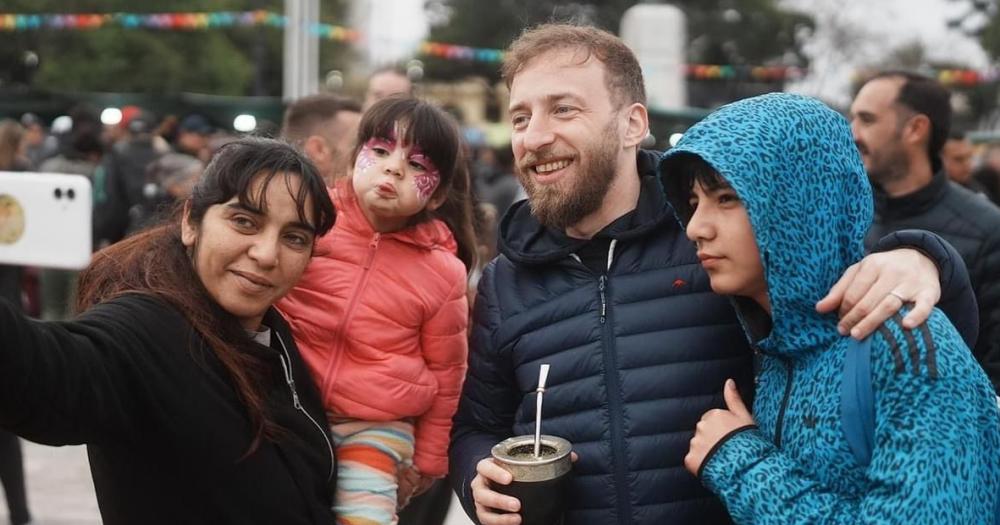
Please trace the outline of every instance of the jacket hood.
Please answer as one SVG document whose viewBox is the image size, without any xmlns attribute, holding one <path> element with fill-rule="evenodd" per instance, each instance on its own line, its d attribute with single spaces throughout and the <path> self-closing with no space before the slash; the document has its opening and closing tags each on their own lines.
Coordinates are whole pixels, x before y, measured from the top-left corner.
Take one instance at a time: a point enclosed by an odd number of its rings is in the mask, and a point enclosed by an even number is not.
<svg viewBox="0 0 1000 525">
<path fill-rule="evenodd" d="M 565 258 L 576 251 L 589 241 L 567 236 L 564 232 L 546 227 L 537 221 L 531 212 L 530 199 L 525 199 L 513 204 L 501 220 L 498 244 L 499 252 L 515 263 L 526 264 L 546 264 Z M 614 232 L 602 231 L 595 236 L 609 235 L 616 239 L 626 240 L 643 236 L 667 220 L 673 220 L 672 211 L 667 203 L 656 179 L 655 170 L 659 157 L 656 152 L 640 150 L 637 155 L 638 174 L 642 177 L 639 200 L 633 218 L 627 226 Z"/>
<path fill-rule="evenodd" d="M 373 237 L 376 232 L 362 212 L 350 177 L 344 177 L 336 182 L 334 186 L 330 191 L 330 196 L 334 204 L 337 214 L 336 227 L 341 227 L 356 234 Z M 382 238 L 392 238 L 427 249 L 440 248 L 457 255 L 457 242 L 452 232 L 443 221 L 436 219 L 430 219 L 416 224 L 396 232 L 382 234 Z"/>
<path fill-rule="evenodd" d="M 678 144 L 665 155 L 659 169 L 667 196 L 688 194 L 687 189 L 671 185 L 671 173 L 686 155 L 696 155 L 708 163 L 733 187 L 746 208 L 762 260 L 770 300 L 772 329 L 769 335 L 756 343 L 766 352 L 786 354 L 827 347 L 839 338 L 833 316 L 815 312 L 815 303 L 824 296 L 846 269 L 864 255 L 863 241 L 872 219 L 873 198 L 871 188 L 846 119 L 817 100 L 795 95 L 776 93 L 747 99 L 724 106 L 688 130 Z M 748 328 L 748 315 L 741 311 L 744 328 Z"/>
</svg>

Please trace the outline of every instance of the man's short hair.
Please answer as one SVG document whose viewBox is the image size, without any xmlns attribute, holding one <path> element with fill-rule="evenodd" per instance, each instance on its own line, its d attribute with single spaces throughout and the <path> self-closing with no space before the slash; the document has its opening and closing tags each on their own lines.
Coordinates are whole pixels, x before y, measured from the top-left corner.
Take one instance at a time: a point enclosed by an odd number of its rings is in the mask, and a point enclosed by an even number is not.
<svg viewBox="0 0 1000 525">
<path fill-rule="evenodd" d="M 630 48 L 620 39 L 609 32 L 589 26 L 566 24 L 544 24 L 526 30 L 507 48 L 500 71 L 509 89 L 515 76 L 532 60 L 551 51 L 570 50 L 581 50 L 587 52 L 584 61 L 595 56 L 605 67 L 605 83 L 615 102 L 618 107 L 634 103 L 646 104 L 646 96 L 643 77 L 637 58 Z"/>
<path fill-rule="evenodd" d="M 375 76 L 388 73 L 411 80 L 406 69 L 399 65 L 391 65 L 385 65 L 377 68 L 369 75 L 369 79 Z"/>
<path fill-rule="evenodd" d="M 952 112 L 949 91 L 937 81 L 921 74 L 905 71 L 885 71 L 879 73 L 869 80 L 882 79 L 898 79 L 902 80 L 896 99 L 897 103 L 913 112 L 927 116 L 930 122 L 931 126 L 927 149 L 930 159 L 935 163 L 939 162 L 939 154 L 950 133 Z"/>
<path fill-rule="evenodd" d="M 350 99 L 330 94 L 317 94 L 301 98 L 291 103 L 287 108 L 284 115 L 281 134 L 283 138 L 291 142 L 306 140 L 311 135 L 320 134 L 320 128 L 336 118 L 339 113 L 344 111 L 358 113 L 362 110 L 358 103 Z"/>
</svg>

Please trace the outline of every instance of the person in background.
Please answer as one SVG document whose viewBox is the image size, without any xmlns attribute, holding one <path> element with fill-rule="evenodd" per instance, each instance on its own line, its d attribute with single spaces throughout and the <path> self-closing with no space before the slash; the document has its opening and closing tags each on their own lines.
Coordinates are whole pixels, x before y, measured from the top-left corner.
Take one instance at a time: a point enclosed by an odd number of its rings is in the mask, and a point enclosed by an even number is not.
<svg viewBox="0 0 1000 525">
<path fill-rule="evenodd" d="M 995 204 L 1000 205 L 1000 144 L 990 144 L 986 148 L 981 157 L 982 161 L 979 166 L 974 172 L 972 177 L 983 191 L 986 196 Z"/>
<path fill-rule="evenodd" d="M 210 156 L 209 141 L 215 130 L 207 118 L 199 114 L 190 114 L 181 119 L 177 126 L 174 146 L 177 151 L 197 158 L 206 163 Z"/>
<path fill-rule="evenodd" d="M 361 116 L 361 107 L 352 100 L 329 94 L 318 94 L 299 99 L 289 104 L 284 114 L 281 132 L 281 137 L 302 149 L 317 167 L 328 186 L 332 186 L 337 179 L 347 174 L 357 129 Z"/>
<path fill-rule="evenodd" d="M 4 488 L 11 525 L 24 525 L 32 522 L 26 494 L 22 451 L 19 438 L 13 433 L 0 429 L 0 481 Z M 20 155 L 25 135 L 25 129 L 16 121 L 4 118 L 0 123 L 0 171 L 22 171 L 28 168 L 29 162 Z M 0 301 L 7 301 L 15 311 L 23 312 L 22 297 L 22 267 L 0 264 Z"/>
<path fill-rule="evenodd" d="M 861 87 L 850 108 L 851 129 L 875 192 L 875 216 L 865 241 L 870 248 L 882 237 L 901 230 L 921 229 L 938 234 L 958 250 L 968 269 L 979 310 L 978 338 L 973 347 L 974 354 L 1000 393 L 1000 208 L 958 184 L 950 181 L 943 168 L 941 153 L 949 133 L 952 113 L 949 92 L 937 81 L 916 73 L 889 71 L 876 75 Z"/>
<path fill-rule="evenodd" d="M 153 161 L 147 168 L 147 180 L 143 190 L 143 200 L 137 211 L 137 219 L 131 233 L 161 222 L 164 218 L 169 217 L 175 207 L 189 198 L 203 171 L 205 165 L 197 158 L 181 153 L 167 153 Z"/>
<path fill-rule="evenodd" d="M 102 139 L 102 126 L 96 114 L 85 108 L 77 108 L 71 114 L 73 122 L 60 154 L 43 162 L 38 171 L 44 172 L 82 175 L 93 181 L 104 154 L 104 145 Z M 77 271 L 56 269 L 41 269 L 39 275 L 41 302 L 41 317 L 45 320 L 62 320 L 70 318 L 73 314 L 72 309 L 76 301 Z"/>
<path fill-rule="evenodd" d="M 476 156 L 472 168 L 474 179 L 474 186 L 477 196 L 480 200 L 493 206 L 497 219 L 503 216 L 513 203 L 526 198 L 526 193 L 513 172 L 513 161 L 510 145 L 502 148 L 494 148 L 484 145 L 476 150 Z"/>
<path fill-rule="evenodd" d="M 972 177 L 973 173 L 974 147 L 972 143 L 963 132 L 953 131 L 941 149 L 941 159 L 945 172 L 952 181 L 963 186 L 976 193 L 985 193 L 982 185 Z"/>
<path fill-rule="evenodd" d="M 362 111 L 367 111 L 375 102 L 391 96 L 413 96 L 414 86 L 405 71 L 397 67 L 390 67 L 378 68 L 369 78 L 362 106 Z"/>
<path fill-rule="evenodd" d="M 0 426 L 34 441 L 51 445 L 86 444 L 103 523 L 110 525 L 240 524 L 329 525 L 332 521 L 330 489 L 336 465 L 320 402 L 285 322 L 271 306 L 293 286 L 311 259 L 315 240 L 331 229 L 336 214 L 319 174 L 304 156 L 283 142 L 245 138 L 227 146 L 213 158 L 191 196 L 168 223 L 143 231 L 94 255 L 93 263 L 81 274 L 77 319 L 61 322 L 34 322 L 5 300 L 0 305 Z"/>
<path fill-rule="evenodd" d="M 94 201 L 94 236 L 95 250 L 119 241 L 130 231 L 134 230 L 134 225 L 141 217 L 139 206 L 143 201 L 143 190 L 146 184 L 146 169 L 155 159 L 167 152 L 158 146 L 154 131 L 156 127 L 156 118 L 147 111 L 136 108 L 128 113 L 118 126 L 125 135 L 113 145 L 95 174 L 93 183 Z"/>
<path fill-rule="evenodd" d="M 446 113 L 429 103 L 410 98 L 390 97 L 375 103 L 362 117 L 350 176 L 339 178 L 330 192 L 339 214 L 334 230 L 317 241 L 317 254 L 298 285 L 277 305 L 288 321 L 322 395 L 340 461 L 335 501 L 336 520 L 342 524 L 396 524 L 397 509 L 448 471 L 447 448 L 451 423 L 466 368 L 468 319 L 467 272 L 475 266 L 476 249 L 472 221 L 470 181 L 462 157 L 458 127 Z"/>
<path fill-rule="evenodd" d="M 20 122 L 25 130 L 25 137 L 22 146 L 24 150 L 24 156 L 28 163 L 28 168 L 33 170 L 38 168 L 43 161 L 59 152 L 58 139 L 48 133 L 42 120 L 33 113 L 26 113 L 21 116 Z"/>
</svg>

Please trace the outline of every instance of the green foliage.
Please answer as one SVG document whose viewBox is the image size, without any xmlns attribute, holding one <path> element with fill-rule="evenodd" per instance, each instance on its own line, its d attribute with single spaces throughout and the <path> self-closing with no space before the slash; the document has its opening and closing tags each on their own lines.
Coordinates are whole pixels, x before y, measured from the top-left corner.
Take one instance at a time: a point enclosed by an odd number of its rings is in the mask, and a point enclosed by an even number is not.
<svg viewBox="0 0 1000 525">
<path fill-rule="evenodd" d="M 223 95 L 281 95 L 283 31 L 269 27 L 212 29 L 189 31 L 167 31 L 147 29 L 127 29 L 110 26 L 90 31 L 42 29 L 19 32 L 0 32 L 0 87 L 29 83 L 35 89 L 58 91 L 108 91 L 156 94 L 187 91 Z M 283 14 L 284 2 L 277 0 L 210 0 L 155 0 L 139 3 L 123 0 L 79 1 L 67 0 L 6 0 L 1 11 L 15 13 L 129 13 L 238 11 L 262 9 Z M 347 45 L 321 39 L 320 46 L 322 71 L 344 66 L 347 62 Z M 321 21 L 341 25 L 348 0 L 321 0 Z M 39 62 L 36 71 L 24 66 L 25 52 L 38 54 Z"/>
<path fill-rule="evenodd" d="M 682 8 L 688 16 L 688 58 L 690 62 L 717 64 L 760 64 L 792 61 L 795 65 L 806 66 L 807 61 L 801 50 L 798 35 L 812 30 L 814 23 L 810 16 L 781 9 L 776 0 L 680 0 L 671 3 Z M 478 0 L 427 0 L 432 12 L 451 14 L 432 27 L 430 40 L 474 47 L 505 48 L 525 27 L 551 21 L 573 21 L 589 23 L 616 33 L 625 10 L 639 2 L 632 0 L 587 1 L 499 0 L 488 2 Z M 495 81 L 498 77 L 497 64 L 465 62 L 428 58 L 425 63 L 428 77 L 450 79 L 479 74 Z M 738 21 L 732 13 L 738 13 Z"/>
</svg>

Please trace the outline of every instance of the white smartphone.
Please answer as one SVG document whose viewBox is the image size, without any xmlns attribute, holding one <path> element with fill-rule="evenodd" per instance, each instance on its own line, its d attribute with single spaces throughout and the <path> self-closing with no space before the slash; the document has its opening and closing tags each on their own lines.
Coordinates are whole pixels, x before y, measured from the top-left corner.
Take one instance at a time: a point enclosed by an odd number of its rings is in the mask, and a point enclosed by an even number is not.
<svg viewBox="0 0 1000 525">
<path fill-rule="evenodd" d="M 0 172 L 0 264 L 5 264 L 67 269 L 81 269 L 89 265 L 92 249 L 92 191 L 89 179 L 81 175 L 74 175 L 28 172 Z"/>
</svg>

